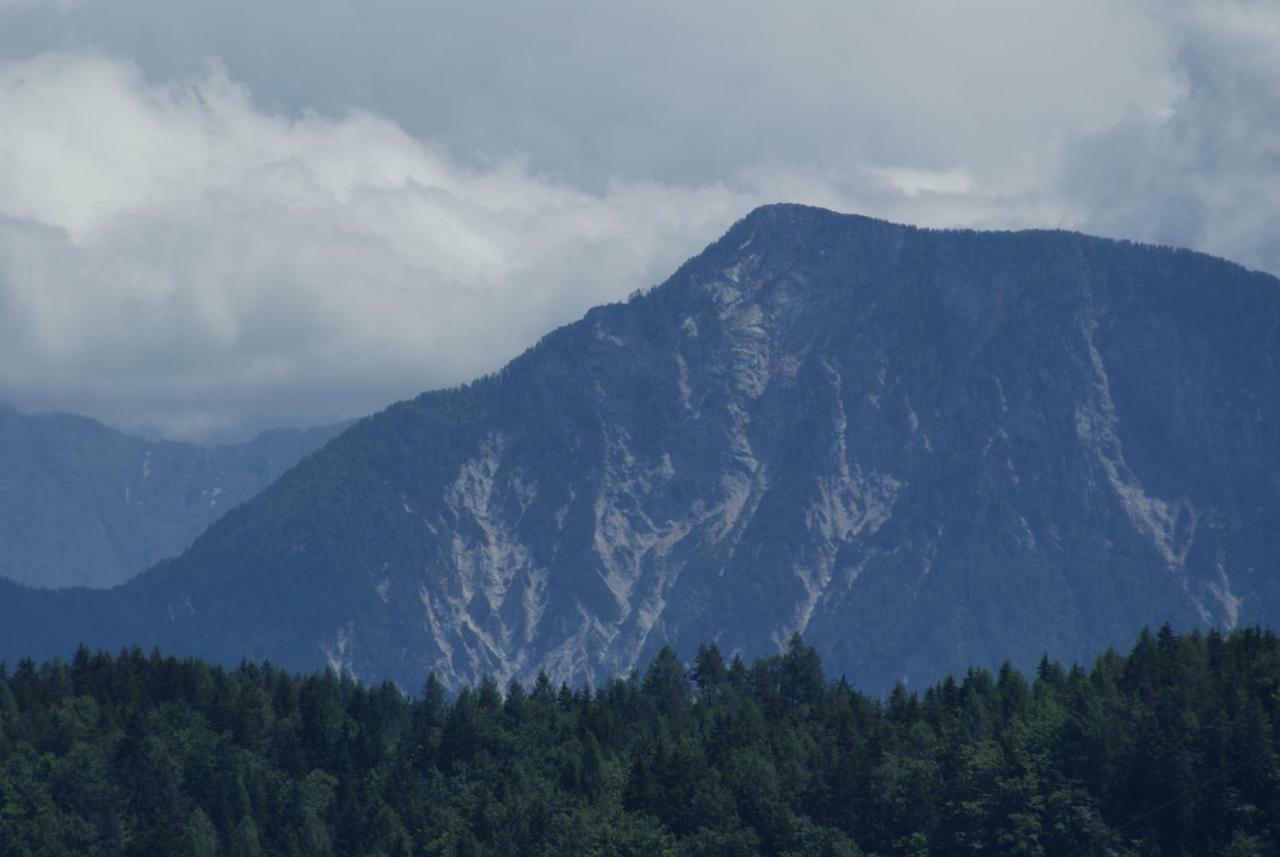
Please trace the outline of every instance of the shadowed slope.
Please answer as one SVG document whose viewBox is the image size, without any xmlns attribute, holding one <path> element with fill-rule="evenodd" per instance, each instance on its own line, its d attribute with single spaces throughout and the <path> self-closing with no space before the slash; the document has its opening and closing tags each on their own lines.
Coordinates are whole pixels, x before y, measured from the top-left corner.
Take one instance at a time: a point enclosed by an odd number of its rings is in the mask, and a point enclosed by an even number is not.
<svg viewBox="0 0 1280 857">
<path fill-rule="evenodd" d="M 1146 624 L 1212 625 L 1276 621 L 1280 494 L 1280 284 L 1203 255 L 1055 232 L 985 233 L 922 230 L 797 206 L 769 206 L 751 214 L 661 286 L 624 304 L 601 307 L 549 336 L 494 377 L 398 404 L 359 424 L 213 527 L 185 554 L 106 596 L 18 594 L 4 603 L 45 628 L 36 642 L 8 622 L 0 653 L 66 654 L 80 637 L 108 647 L 131 641 L 232 661 L 252 656 L 299 668 L 323 664 L 415 687 L 429 668 L 454 683 L 484 674 L 589 680 L 641 664 L 666 641 L 683 648 L 710 639 L 750 654 L 773 651 L 798 630 L 840 671 L 873 689 L 1010 658 L 1026 665 L 1043 653 L 1083 659 Z"/>
<path fill-rule="evenodd" d="M 186 443 L 149 441 L 117 432 L 94 420 L 70 414 L 24 414 L 0 402 L 0 577 L 39 587 L 86 586 L 104 588 L 119 584 L 163 559 L 177 555 L 224 512 L 259 492 L 302 458 L 339 433 L 347 423 L 303 430 L 291 429 L 267 431 L 244 443 L 208 448 Z"/>
</svg>

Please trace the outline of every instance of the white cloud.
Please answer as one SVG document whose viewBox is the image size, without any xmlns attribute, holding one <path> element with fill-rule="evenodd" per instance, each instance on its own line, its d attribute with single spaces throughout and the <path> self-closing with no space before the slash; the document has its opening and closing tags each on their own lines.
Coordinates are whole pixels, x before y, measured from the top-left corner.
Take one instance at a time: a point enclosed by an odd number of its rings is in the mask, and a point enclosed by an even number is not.
<svg viewBox="0 0 1280 857">
<path fill-rule="evenodd" d="M 967 170 L 958 167 L 946 171 L 917 169 L 901 167 L 882 167 L 871 170 L 872 174 L 886 184 L 889 188 L 910 198 L 925 194 L 957 195 L 970 193 L 974 188 L 974 180 Z"/>
<path fill-rule="evenodd" d="M 725 6 L 666 2 L 620 7 L 568 0 L 550 13 L 545 5 L 318 0 L 308 10 L 247 0 L 116 0 L 57 7 L 27 3 L 0 26 L 0 149 L 0 398 L 91 413 L 115 424 L 195 437 L 338 418 L 494 368 L 556 324 L 662 278 L 756 203 L 788 199 L 933 226 L 1057 226 L 1195 247 L 1280 272 L 1280 14 L 1273 3 L 1038 4 L 1007 0 L 970 4 L 913 0 Z"/>
<path fill-rule="evenodd" d="M 366 114 L 289 119 L 256 110 L 246 93 L 215 66 L 196 78 L 159 85 L 148 83 L 128 64 L 98 56 L 45 55 L 0 68 L 0 111 L 9 130 L 0 137 L 0 386 L 29 406 L 76 407 L 126 426 L 150 426 L 172 435 L 206 435 L 274 422 L 304 422 L 361 413 L 432 386 L 459 382 L 497 366 L 551 328 L 595 304 L 657 281 L 750 206 L 744 194 L 713 185 L 679 190 L 641 182 L 619 183 L 598 196 L 540 177 L 516 160 L 478 170 L 459 167 L 440 149 L 419 143 L 389 122 Z"/>
</svg>

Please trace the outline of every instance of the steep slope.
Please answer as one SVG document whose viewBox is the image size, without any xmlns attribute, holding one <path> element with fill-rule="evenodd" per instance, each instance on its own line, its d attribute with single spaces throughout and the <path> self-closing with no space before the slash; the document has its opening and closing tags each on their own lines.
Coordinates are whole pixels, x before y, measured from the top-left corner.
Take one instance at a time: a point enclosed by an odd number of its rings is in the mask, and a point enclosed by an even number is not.
<svg viewBox="0 0 1280 857">
<path fill-rule="evenodd" d="M 182 443 L 151 442 L 117 432 L 92 419 L 68 414 L 26 415 L 0 402 L 0 576 L 35 586 L 52 587 L 80 586 L 103 587 L 116 586 L 164 558 L 177 555 L 225 511 L 254 495 L 303 457 L 336 435 L 344 426 L 265 432 L 247 443 L 211 448 Z"/>
<path fill-rule="evenodd" d="M 800 206 L 760 208 L 658 288 L 554 332 L 494 377 L 396 405 L 356 426 L 213 527 L 185 554 L 109 594 L 7 592 L 0 603 L 0 654 L 67 654 L 78 638 L 110 647 L 131 641 L 220 658 L 267 657 L 292 668 L 322 663 L 415 688 L 429 668 L 454 683 L 489 673 L 503 680 L 547 670 L 557 679 L 588 680 L 640 664 L 666 641 L 686 651 L 702 640 L 751 654 L 772 650 L 800 630 L 835 669 L 873 690 L 975 664 L 1088 657 L 1151 622 L 1182 626 L 1275 623 L 1280 609 L 1280 283 L 1204 255 L 1055 232 L 983 233 L 922 230 Z"/>
</svg>

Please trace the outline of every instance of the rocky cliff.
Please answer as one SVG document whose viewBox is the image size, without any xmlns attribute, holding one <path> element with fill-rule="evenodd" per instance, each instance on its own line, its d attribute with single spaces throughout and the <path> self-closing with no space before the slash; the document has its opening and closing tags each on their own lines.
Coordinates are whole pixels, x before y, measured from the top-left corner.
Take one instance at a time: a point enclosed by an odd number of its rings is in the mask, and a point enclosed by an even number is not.
<svg viewBox="0 0 1280 857">
<path fill-rule="evenodd" d="M 0 630 L 3 654 L 69 652 L 77 639 L 112 646 L 131 641 L 230 660 L 262 656 L 298 668 L 323 665 L 416 688 L 429 669 L 455 684 L 489 673 L 502 680 L 548 671 L 556 680 L 587 681 L 631 669 L 668 641 L 687 653 L 703 640 L 750 655 L 773 650 L 801 631 L 833 668 L 871 690 L 1009 659 L 1026 666 L 1044 654 L 1084 660 L 1151 623 L 1222 627 L 1280 620 L 1280 283 L 1206 255 L 1057 232 L 986 233 L 924 230 L 804 207 L 770 206 L 755 211 L 659 287 L 554 332 L 495 376 L 396 405 L 359 424 L 214 526 L 183 555 L 102 598 L 11 592 L 3 600 L 32 620 Z"/>
</svg>

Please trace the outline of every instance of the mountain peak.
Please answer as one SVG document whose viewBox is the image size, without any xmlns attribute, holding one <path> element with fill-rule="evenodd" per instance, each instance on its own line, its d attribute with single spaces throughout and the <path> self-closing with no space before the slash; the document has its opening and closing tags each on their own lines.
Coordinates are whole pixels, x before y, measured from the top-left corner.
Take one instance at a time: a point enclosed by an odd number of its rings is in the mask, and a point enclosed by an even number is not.
<svg viewBox="0 0 1280 857">
<path fill-rule="evenodd" d="M 454 685 L 485 675 L 589 682 L 636 667 L 669 642 L 686 654 L 706 639 L 748 656 L 775 651 L 798 631 L 838 670 L 871 690 L 1009 659 L 1027 666 L 1042 653 L 1082 662 L 1144 625 L 1227 626 L 1280 619 L 1280 534 L 1273 525 L 1280 506 L 1280 399 L 1274 384 L 1280 347 L 1280 290 L 1240 269 L 1187 254 L 1061 233 L 934 231 L 796 205 L 762 206 L 644 298 L 593 310 L 482 383 L 424 396 L 366 419 L 213 527 L 183 555 L 114 592 L 79 600 L 20 592 L 0 598 L 0 657 L 28 654 L 32 638 L 69 651 L 77 637 L 112 649 L 127 641 L 230 661 L 259 656 L 297 670 L 322 665 L 415 688 L 429 669 Z"/>
<path fill-rule="evenodd" d="M 857 213 L 839 212 L 823 207 L 800 203 L 778 202 L 759 205 L 739 221 L 766 227 L 777 227 L 792 224 L 800 225 L 833 220 L 851 224 L 856 223 L 906 228 L 899 224 Z"/>
<path fill-rule="evenodd" d="M 780 202 L 761 205 L 754 209 L 734 225 L 722 241 L 731 240 L 745 234 L 767 234 L 776 241 L 790 235 L 815 237 L 829 230 L 838 230 L 846 235 L 857 230 L 877 232 L 903 231 L 914 228 L 859 214 L 838 212 L 825 208 L 804 204 Z"/>
</svg>

